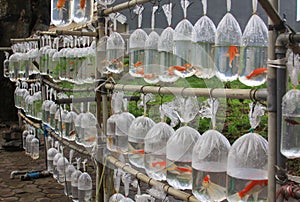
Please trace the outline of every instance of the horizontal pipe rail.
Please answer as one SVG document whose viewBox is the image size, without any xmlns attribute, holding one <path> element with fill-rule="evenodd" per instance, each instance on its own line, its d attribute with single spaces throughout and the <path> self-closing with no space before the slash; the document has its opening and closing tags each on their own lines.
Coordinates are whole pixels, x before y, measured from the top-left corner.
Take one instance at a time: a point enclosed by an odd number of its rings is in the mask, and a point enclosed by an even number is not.
<svg viewBox="0 0 300 202">
<path fill-rule="evenodd" d="M 41 40 L 38 38 L 13 38 L 9 40 L 12 42 L 10 43 L 16 43 L 27 42 L 32 42 Z"/>
<path fill-rule="evenodd" d="M 154 93 L 170 95 L 194 96 L 201 97 L 227 98 L 238 99 L 250 99 L 258 101 L 266 100 L 267 96 L 267 89 L 234 89 L 212 88 L 186 88 L 170 87 L 148 86 L 128 85 L 116 84 L 112 84 L 108 83 L 104 85 L 107 89 L 114 90 L 121 90 L 133 92 L 148 93 Z"/>
<path fill-rule="evenodd" d="M 89 32 L 77 31 L 61 30 L 56 30 L 56 34 L 59 35 L 67 35 L 78 36 L 82 36 L 97 37 L 98 35 L 98 33 L 94 32 Z"/>
<path fill-rule="evenodd" d="M 54 89 L 61 92 L 94 92 L 95 90 L 95 88 L 94 87 L 90 87 L 79 89 L 73 88 L 75 89 L 71 88 L 67 88 L 61 87 L 58 85 L 52 82 L 45 79 L 42 79 L 42 82 Z"/>
<path fill-rule="evenodd" d="M 134 176 L 136 176 L 136 178 L 142 181 L 147 183 L 152 186 L 158 186 L 163 187 L 164 191 L 169 194 L 174 196 L 179 199 L 191 202 L 199 202 L 199 200 L 197 199 L 191 194 L 178 190 L 169 185 L 155 180 L 142 173 L 123 163 L 117 159 L 111 156 L 107 156 L 109 157 L 106 157 L 106 160 L 111 163 L 117 167 Z"/>
<path fill-rule="evenodd" d="M 40 126 L 40 124 L 34 122 L 25 115 L 23 113 L 19 112 L 18 111 L 18 116 L 19 116 L 29 124 L 33 126 L 34 128 L 38 129 L 42 128 Z"/>
<path fill-rule="evenodd" d="M 101 12 L 105 15 L 108 15 L 112 13 L 119 12 L 119 11 L 133 7 L 137 5 L 147 3 L 151 1 L 152 0 L 130 0 L 132 1 L 125 2 L 106 9 Z"/>
</svg>

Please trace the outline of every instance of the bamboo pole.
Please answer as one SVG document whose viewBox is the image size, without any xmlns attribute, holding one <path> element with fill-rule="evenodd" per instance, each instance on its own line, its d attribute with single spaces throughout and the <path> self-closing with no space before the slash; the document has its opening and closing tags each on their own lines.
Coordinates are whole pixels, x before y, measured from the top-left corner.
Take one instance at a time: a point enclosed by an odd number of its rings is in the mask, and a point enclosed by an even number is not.
<svg viewBox="0 0 300 202">
<path fill-rule="evenodd" d="M 52 88 L 58 91 L 65 92 L 92 92 L 96 89 L 93 87 L 79 89 L 73 88 L 75 89 L 71 88 L 65 88 L 61 87 L 54 83 L 45 79 L 42 79 L 45 84 L 50 86 Z"/>
<path fill-rule="evenodd" d="M 10 39 L 11 43 L 17 43 L 26 42 L 30 42 L 39 41 L 39 38 L 14 38 Z"/>
<path fill-rule="evenodd" d="M 25 115 L 21 112 L 19 110 L 18 115 L 18 116 L 25 120 L 28 124 L 32 125 L 33 127 L 37 129 L 41 129 L 41 128 L 40 124 L 36 123 L 35 123 L 31 120 Z"/>
<path fill-rule="evenodd" d="M 276 128 L 277 120 L 277 90 L 276 92 L 277 86 L 276 80 L 277 78 L 276 73 L 276 69 L 268 64 L 267 80 L 268 98 L 267 96 L 268 112 L 268 141 L 269 145 L 268 152 L 268 202 L 276 201 L 276 181 L 275 176 L 276 172 L 275 170 L 275 166 L 277 162 L 277 126 Z M 278 0 L 271 0 L 271 4 L 268 0 L 259 0 L 262 6 L 265 10 L 269 17 L 268 20 L 269 27 L 274 27 L 274 25 L 279 25 L 281 22 L 276 15 L 278 8 Z M 269 60 L 275 60 L 275 43 L 277 36 L 277 31 L 274 29 L 269 29 L 268 38 L 268 56 Z"/>
<path fill-rule="evenodd" d="M 0 47 L 0 51 L 11 51 L 13 49 L 10 47 Z"/>
<path fill-rule="evenodd" d="M 59 35 L 67 35 L 78 36 L 82 36 L 97 37 L 98 35 L 98 33 L 94 32 L 89 32 L 77 31 L 61 30 L 56 30 L 56 34 Z"/>
<path fill-rule="evenodd" d="M 171 95 L 193 96 L 204 97 L 209 97 L 222 98 L 243 99 L 262 100 L 266 100 L 267 96 L 267 93 L 266 89 L 234 89 L 212 88 L 188 88 L 170 87 L 148 86 L 127 85 L 117 84 L 112 84 L 108 83 L 104 85 L 107 89 L 114 90 L 118 90 L 134 92 L 151 93 L 155 93 Z"/>
<path fill-rule="evenodd" d="M 107 158 L 106 156 L 106 160 L 114 165 L 119 168 L 120 168 L 126 172 L 132 174 L 130 175 L 136 176 L 136 178 L 142 181 L 147 183 L 152 186 L 159 186 L 163 187 L 164 191 L 169 194 L 174 196 L 179 199 L 191 202 L 199 202 L 193 195 L 176 189 L 169 185 L 155 180 L 142 173 L 123 163 L 117 159 L 112 156 L 108 156 Z"/>
<path fill-rule="evenodd" d="M 151 1 L 152 0 L 130 0 L 132 1 L 125 2 L 103 10 L 103 15 L 108 15 L 112 13 L 113 13 L 126 9 L 133 7 L 137 5 L 147 3 Z"/>
<path fill-rule="evenodd" d="M 56 37 L 57 35 L 55 31 L 38 31 L 35 33 L 39 36 L 48 35 Z"/>
</svg>

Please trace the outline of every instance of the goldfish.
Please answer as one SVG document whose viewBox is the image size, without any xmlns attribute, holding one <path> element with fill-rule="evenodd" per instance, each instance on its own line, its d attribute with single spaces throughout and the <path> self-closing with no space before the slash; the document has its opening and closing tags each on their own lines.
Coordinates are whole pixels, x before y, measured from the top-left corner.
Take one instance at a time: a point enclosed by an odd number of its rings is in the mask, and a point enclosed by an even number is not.
<svg viewBox="0 0 300 202">
<path fill-rule="evenodd" d="M 146 79 L 150 79 L 155 78 L 156 75 L 153 73 L 152 74 L 148 74 L 144 75 L 145 80 Z"/>
<path fill-rule="evenodd" d="M 227 198 L 231 201 L 239 201 L 244 198 L 246 202 L 250 195 L 253 195 L 254 201 L 257 202 L 258 198 L 258 194 L 268 185 L 268 180 L 253 180 L 249 182 L 244 189 L 238 192 L 237 193 L 230 196 Z"/>
<path fill-rule="evenodd" d="M 144 154 L 144 149 L 139 149 L 141 150 L 132 150 L 132 152 L 130 153 L 135 154 Z"/>
<path fill-rule="evenodd" d="M 176 166 L 175 164 L 171 164 L 168 168 L 169 171 L 175 170 L 181 172 L 177 174 L 184 173 L 190 173 L 191 175 L 192 171 L 192 168 L 188 167 L 180 166 Z"/>
<path fill-rule="evenodd" d="M 139 61 L 134 64 L 133 65 L 134 67 L 138 67 L 144 64 L 140 61 Z"/>
<path fill-rule="evenodd" d="M 189 63 L 184 64 L 183 66 L 188 68 L 193 66 Z"/>
<path fill-rule="evenodd" d="M 229 45 L 228 52 L 229 53 L 225 54 L 225 56 L 229 56 L 229 67 L 232 67 L 232 63 L 235 57 L 238 56 L 238 47 L 236 46 L 231 45 L 230 47 Z"/>
<path fill-rule="evenodd" d="M 82 15 L 85 15 L 85 8 L 86 0 L 80 0 L 79 7 L 79 8 L 76 12 L 76 14 L 80 14 L 79 13 Z"/>
<path fill-rule="evenodd" d="M 294 120 L 286 118 L 285 121 L 290 124 L 293 125 L 299 125 L 300 123 Z"/>
<path fill-rule="evenodd" d="M 56 5 L 56 9 L 60 10 L 59 11 L 59 18 L 62 19 L 63 17 L 63 10 L 65 10 L 64 6 L 66 2 L 66 0 L 58 0 Z"/>
<path fill-rule="evenodd" d="M 181 71 L 185 71 L 188 69 L 186 67 L 178 66 L 170 66 L 168 70 L 168 75 L 171 75 L 169 76 L 174 75 L 174 70 Z"/>
<path fill-rule="evenodd" d="M 267 72 L 267 68 L 258 68 L 254 70 L 250 73 L 250 74 L 245 77 L 248 79 L 252 79 L 250 78 L 255 77 Z"/>
<path fill-rule="evenodd" d="M 64 6 L 66 2 L 66 0 L 58 0 L 56 6 L 57 9 L 62 9 Z"/>
<path fill-rule="evenodd" d="M 96 138 L 96 135 L 90 137 L 84 140 L 87 142 L 94 142 Z"/>
<path fill-rule="evenodd" d="M 166 167 L 166 161 L 163 161 L 159 162 L 152 162 L 152 167 L 157 167 L 158 166 L 162 167 Z"/>
<path fill-rule="evenodd" d="M 204 193 L 208 195 L 211 201 L 220 201 L 225 199 L 226 197 L 226 188 L 223 187 L 219 185 L 212 182 L 209 175 L 207 175 L 203 178 L 202 182 L 202 186 L 200 191 L 204 191 Z"/>
<path fill-rule="evenodd" d="M 138 69 L 134 72 L 137 74 L 144 75 L 144 68 L 143 69 L 142 67 Z"/>
</svg>

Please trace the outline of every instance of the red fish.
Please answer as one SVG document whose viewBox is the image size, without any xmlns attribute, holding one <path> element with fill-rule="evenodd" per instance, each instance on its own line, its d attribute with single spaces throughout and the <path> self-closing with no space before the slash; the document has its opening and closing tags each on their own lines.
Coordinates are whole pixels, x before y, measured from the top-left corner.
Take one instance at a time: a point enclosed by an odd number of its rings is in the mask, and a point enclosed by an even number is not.
<svg viewBox="0 0 300 202">
<path fill-rule="evenodd" d="M 57 9 L 62 9 L 64 6 L 66 2 L 66 0 L 58 0 L 56 6 Z"/>
<path fill-rule="evenodd" d="M 141 150 L 134 150 L 133 149 L 132 154 L 144 154 L 144 149 L 139 149 Z"/>
<path fill-rule="evenodd" d="M 144 75 L 144 68 L 141 68 L 137 69 L 135 73 L 137 74 Z"/>
<path fill-rule="evenodd" d="M 140 61 L 139 61 L 137 62 L 132 66 L 137 67 L 138 67 L 144 64 Z"/>
<path fill-rule="evenodd" d="M 258 68 L 254 70 L 250 73 L 250 74 L 245 77 L 248 79 L 252 79 L 250 78 L 255 77 L 267 72 L 267 68 Z"/>
<path fill-rule="evenodd" d="M 156 167 L 158 165 L 161 167 L 166 167 L 166 161 L 163 161 L 159 162 L 152 162 L 152 167 Z"/>
<path fill-rule="evenodd" d="M 176 169 L 182 172 L 187 172 L 192 173 L 192 169 L 187 167 L 184 167 L 176 166 Z"/>
<path fill-rule="evenodd" d="M 174 70 L 181 71 L 185 71 L 188 69 L 186 67 L 178 66 L 170 66 L 168 70 L 168 75 L 171 75 L 169 76 L 174 75 Z"/>
<path fill-rule="evenodd" d="M 215 183 L 211 182 L 210 176 L 208 175 L 207 175 L 203 178 L 202 183 L 202 189 L 205 190 L 205 191 L 210 198 L 211 201 L 223 201 L 226 197 L 226 188 L 223 187 Z"/>
<path fill-rule="evenodd" d="M 232 46 L 229 46 L 228 50 L 228 54 L 225 55 L 229 56 L 229 67 L 232 67 L 232 63 L 236 55 L 237 57 L 238 53 L 238 47 L 236 46 L 230 45 Z"/>
<path fill-rule="evenodd" d="M 80 0 L 80 9 L 84 9 L 86 2 L 86 0 Z"/>
<path fill-rule="evenodd" d="M 151 74 L 144 75 L 144 78 L 147 79 L 151 79 L 155 77 L 155 74 L 153 73 Z"/>
<path fill-rule="evenodd" d="M 184 64 L 183 66 L 188 68 L 193 66 L 189 63 Z"/>
<path fill-rule="evenodd" d="M 229 200 L 230 198 L 230 201 L 238 201 L 244 198 L 244 197 L 248 197 L 247 198 L 251 195 L 253 195 L 254 199 L 254 201 L 257 201 L 258 195 L 261 190 L 268 185 L 268 180 L 253 180 L 249 182 L 244 189 L 233 195 L 228 197 Z"/>
<path fill-rule="evenodd" d="M 299 125 L 300 123 L 294 120 L 286 118 L 285 121 L 290 124 L 295 125 Z"/>
</svg>

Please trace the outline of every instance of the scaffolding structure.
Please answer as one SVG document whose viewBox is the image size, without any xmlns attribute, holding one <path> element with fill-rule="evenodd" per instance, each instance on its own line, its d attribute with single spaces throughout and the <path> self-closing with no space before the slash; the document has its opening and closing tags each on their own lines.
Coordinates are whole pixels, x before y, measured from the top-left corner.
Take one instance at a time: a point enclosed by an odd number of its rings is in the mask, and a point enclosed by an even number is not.
<svg viewBox="0 0 300 202">
<path fill-rule="evenodd" d="M 97 105 L 97 116 L 99 125 L 103 126 L 103 131 L 106 135 L 106 123 L 108 118 L 109 112 L 107 108 L 108 104 L 108 99 L 107 90 L 119 90 L 131 92 L 152 93 L 164 95 L 171 94 L 187 96 L 210 97 L 218 98 L 223 97 L 235 99 L 249 99 L 257 101 L 266 100 L 268 113 L 268 140 L 269 144 L 268 167 L 268 202 L 276 201 L 276 165 L 285 168 L 285 159 L 280 152 L 281 110 L 281 106 L 282 96 L 285 94 L 287 86 L 286 73 L 286 63 L 285 59 L 288 46 L 296 46 L 300 41 L 300 35 L 289 31 L 284 20 L 281 19 L 278 13 L 278 0 L 258 0 L 261 5 L 269 17 L 268 21 L 269 27 L 268 63 L 267 82 L 267 89 L 226 89 L 190 88 L 162 87 L 130 85 L 113 84 L 104 80 L 99 81 L 95 97 L 83 99 L 79 99 L 78 102 L 85 101 L 96 101 Z M 133 0 L 108 8 L 104 8 L 99 11 L 98 22 L 98 33 L 74 31 L 58 30 L 55 32 L 41 32 L 40 35 L 71 35 L 96 37 L 101 38 L 104 33 L 104 16 L 116 12 L 133 7 L 138 4 L 150 2 L 150 0 Z M 188 201 L 198 201 L 195 197 L 189 194 L 175 189 L 166 184 L 157 181 L 123 164 L 111 155 L 105 159 L 114 165 L 135 176 L 139 179 L 151 185 L 161 184 L 167 193 L 175 196 L 180 199 Z M 100 186 L 100 174 L 105 171 L 105 167 L 99 160 L 97 163 L 96 201 L 107 201 L 108 195 L 112 194 L 112 189 L 104 189 Z M 41 77 L 41 83 L 63 92 L 93 92 L 96 88 L 74 89 L 70 89 L 62 88 L 48 79 Z M 85 155 L 90 154 L 73 146 L 49 129 L 49 134 L 67 146 Z M 42 127 L 28 119 L 25 115 L 19 112 L 19 116 L 27 122 L 37 128 Z M 38 39 L 12 39 L 11 42 L 16 43 L 22 41 L 35 41 Z M 65 100 L 60 103 L 67 103 L 71 100 Z"/>
</svg>

